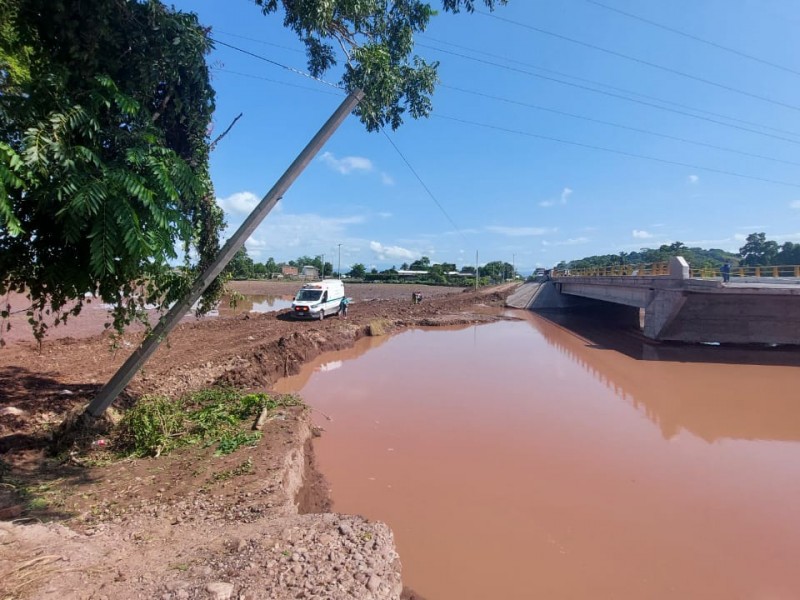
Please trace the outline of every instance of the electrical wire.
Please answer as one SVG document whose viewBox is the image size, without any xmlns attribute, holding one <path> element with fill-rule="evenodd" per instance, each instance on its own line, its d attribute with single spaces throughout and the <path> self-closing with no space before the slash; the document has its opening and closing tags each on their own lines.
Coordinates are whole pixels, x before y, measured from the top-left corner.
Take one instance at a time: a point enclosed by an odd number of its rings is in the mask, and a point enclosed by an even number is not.
<svg viewBox="0 0 800 600">
<path fill-rule="evenodd" d="M 746 179 L 793 187 L 800 188 L 800 183 L 795 183 L 743 174 L 731 171 L 708 167 L 636 153 L 559 138 L 498 126 L 434 113 L 434 117 L 461 123 L 534 138 L 594 150 L 671 165 L 678 166 Z"/>
<path fill-rule="evenodd" d="M 344 92 L 334 91 L 330 91 L 291 83 L 251 74 L 243 73 L 219 67 L 211 66 L 210 68 L 214 71 L 231 74 L 243 77 L 265 81 L 277 84 L 304 90 L 311 92 L 329 95 L 342 96 Z"/>
<path fill-rule="evenodd" d="M 662 106 L 654 103 L 641 100 L 575 83 L 566 81 L 553 77 L 543 75 L 526 70 L 474 57 L 444 49 L 426 46 L 437 51 L 469 60 L 538 78 L 544 80 L 611 97 L 673 113 L 735 129 L 795 144 L 800 144 L 800 140 L 793 139 L 721 121 L 713 118 L 696 115 L 683 111 Z"/>
<path fill-rule="evenodd" d="M 451 89 L 459 92 L 504 102 L 568 117 L 609 126 L 635 132 L 714 149 L 759 159 L 796 166 L 800 166 L 800 162 L 791 161 L 769 156 L 753 153 L 731 148 L 654 131 L 590 117 L 521 101 L 457 87 L 444 84 L 439 84 L 444 88 Z"/>
<path fill-rule="evenodd" d="M 416 178 L 439 209 L 455 230 L 466 242 L 466 238 L 462 232 L 424 181 L 405 156 L 382 127 L 381 131 L 409 169 Z M 343 91 L 342 87 L 313 76 L 307 73 L 283 64 L 263 56 L 257 54 L 217 40 L 212 39 L 212 41 L 268 63 L 285 69 L 291 72 L 314 80 Z"/>
<path fill-rule="evenodd" d="M 623 88 L 595 80 L 579 77 L 565 72 L 547 68 L 515 59 L 438 39 L 425 35 L 424 39 L 482 55 L 531 68 L 535 70 L 553 74 L 570 79 L 603 87 L 619 92 L 636 96 L 668 105 L 675 106 L 699 113 L 708 115 L 776 132 L 800 137 L 800 133 L 773 127 L 715 112 L 702 109 L 696 107 Z M 437 50 L 438 48 L 417 43 L 418 46 L 430 48 Z"/>
<path fill-rule="evenodd" d="M 213 42 L 258 59 L 296 74 L 343 91 L 343 87 L 337 84 L 329 82 L 304 71 L 295 68 L 273 60 L 263 56 L 224 42 L 214 38 L 208 38 Z"/>
<path fill-rule="evenodd" d="M 295 53 L 306 54 L 303 50 L 261 40 L 217 29 L 212 30 L 216 34 L 221 34 L 236 38 L 245 40 L 290 51 Z"/>
<path fill-rule="evenodd" d="M 607 10 L 670 32 L 687 38 L 733 54 L 795 75 L 800 75 L 800 71 L 779 64 L 741 51 L 700 37 L 629 12 L 602 3 L 595 0 L 584 0 L 587 2 Z"/>
<path fill-rule="evenodd" d="M 461 236 L 464 241 L 468 243 L 465 235 L 456 224 L 430 189 L 425 183 L 418 173 L 388 134 L 382 127 L 381 131 L 394 149 L 412 173 L 416 178 L 439 209 L 452 226 L 457 233 Z"/>
<path fill-rule="evenodd" d="M 483 11 L 475 11 L 480 14 L 498 21 L 513 25 L 564 41 L 581 46 L 653 68 L 722 89 L 796 111 L 800 111 L 800 106 L 787 103 L 724 84 L 662 65 L 630 55 L 554 32 L 548 30 Z"/>
</svg>

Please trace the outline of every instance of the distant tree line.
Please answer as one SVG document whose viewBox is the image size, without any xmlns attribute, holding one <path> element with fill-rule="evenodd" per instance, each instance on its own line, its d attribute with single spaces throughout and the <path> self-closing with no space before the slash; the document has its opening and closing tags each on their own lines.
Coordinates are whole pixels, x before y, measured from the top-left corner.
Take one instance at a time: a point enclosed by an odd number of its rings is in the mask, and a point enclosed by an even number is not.
<svg viewBox="0 0 800 600">
<path fill-rule="evenodd" d="M 226 275 L 233 279 L 263 279 L 270 278 L 274 275 L 282 273 L 283 267 L 288 266 L 296 267 L 299 271 L 305 266 L 311 266 L 316 267 L 318 271 L 328 277 L 332 276 L 334 272 L 332 263 L 322 261 L 322 256 L 311 257 L 307 256 L 301 256 L 296 259 L 285 262 L 276 262 L 274 258 L 270 257 L 263 263 L 254 261 L 249 255 L 246 247 L 242 247 L 234 256 L 225 270 Z"/>
<path fill-rule="evenodd" d="M 675 256 L 682 256 L 693 268 L 717 268 L 729 261 L 732 265 L 753 266 L 782 265 L 800 264 L 800 244 L 786 242 L 782 245 L 767 239 L 764 232 L 749 234 L 738 253 L 734 253 L 719 249 L 705 249 L 698 247 L 688 247 L 681 242 L 662 245 L 657 249 L 643 248 L 638 251 L 615 254 L 597 255 L 567 262 L 562 261 L 555 268 L 575 269 L 653 263 L 666 261 Z"/>
<path fill-rule="evenodd" d="M 395 266 L 380 272 L 374 268 L 370 270 L 362 263 L 353 264 L 348 271 L 342 274 L 350 278 L 373 282 L 408 282 L 445 285 L 475 285 L 475 266 L 464 266 L 459 270 L 455 263 L 431 263 L 429 257 L 424 256 L 414 262 L 401 264 L 400 270 L 425 272 L 412 277 L 401 276 Z M 322 262 L 322 257 L 301 256 L 296 259 L 285 262 L 276 262 L 271 256 L 263 263 L 253 261 L 244 246 L 236 254 L 230 262 L 225 272 L 231 279 L 265 279 L 281 273 L 284 266 L 294 266 L 300 271 L 304 266 L 314 266 L 327 277 L 338 276 L 331 262 Z M 501 261 L 491 261 L 479 267 L 480 285 L 486 285 L 503 281 L 515 277 L 514 265 Z"/>
</svg>

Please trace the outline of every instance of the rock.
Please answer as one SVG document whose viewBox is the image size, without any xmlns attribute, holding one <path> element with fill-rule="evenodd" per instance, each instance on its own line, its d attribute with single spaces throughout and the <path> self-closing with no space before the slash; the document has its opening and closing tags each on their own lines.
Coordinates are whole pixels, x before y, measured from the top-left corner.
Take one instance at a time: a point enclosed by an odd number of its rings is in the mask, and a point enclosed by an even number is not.
<svg viewBox="0 0 800 600">
<path fill-rule="evenodd" d="M 25 417 L 29 416 L 27 412 L 21 409 L 14 407 L 4 407 L 0 409 L 0 416 L 4 416 L 9 415 L 14 416 Z"/>
<path fill-rule="evenodd" d="M 18 517 L 23 513 L 24 509 L 24 505 L 14 505 L 0 509 L 0 520 L 10 520 L 14 519 Z"/>
<path fill-rule="evenodd" d="M 366 585 L 367 589 L 372 592 L 376 592 L 380 586 L 382 582 L 381 578 L 374 574 L 368 578 L 368 580 Z"/>
<path fill-rule="evenodd" d="M 210 593 L 213 600 L 229 600 L 232 596 L 234 587 L 233 584 L 225 582 L 212 582 L 206 585 L 206 591 Z"/>
</svg>

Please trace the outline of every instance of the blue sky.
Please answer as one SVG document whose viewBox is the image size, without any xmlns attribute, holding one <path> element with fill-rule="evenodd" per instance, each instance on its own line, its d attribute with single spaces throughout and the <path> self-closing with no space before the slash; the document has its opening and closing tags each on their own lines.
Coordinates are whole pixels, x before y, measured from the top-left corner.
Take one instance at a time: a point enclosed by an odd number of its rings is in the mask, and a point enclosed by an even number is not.
<svg viewBox="0 0 800 600">
<path fill-rule="evenodd" d="M 688 245 L 738 250 L 748 232 L 765 231 L 769 240 L 800 242 L 800 5 L 790 0 L 679 0 L 667 1 L 602 0 L 598 2 L 772 63 L 759 62 L 609 10 L 588 0 L 513 0 L 494 14 L 440 14 L 417 40 L 417 54 L 441 62 L 433 115 L 388 134 L 436 199 L 431 196 L 382 133 L 370 133 L 351 115 L 246 244 L 255 261 L 322 254 L 336 266 L 340 244 L 343 269 L 356 262 L 381 269 L 428 255 L 433 262 L 454 262 L 459 266 L 492 260 L 513 261 L 521 272 L 592 254 L 615 253 L 680 241 Z M 237 227 L 343 99 L 340 91 L 220 45 L 209 57 L 217 99 L 213 138 L 241 111 L 244 115 L 212 154 L 212 178 L 230 228 Z M 215 38 L 300 70 L 306 70 L 302 45 L 282 25 L 281 15 L 264 16 L 248 0 L 176 2 L 178 9 L 196 12 Z M 592 47 L 557 38 L 562 35 Z M 334 71 L 325 78 L 338 81 Z"/>
</svg>

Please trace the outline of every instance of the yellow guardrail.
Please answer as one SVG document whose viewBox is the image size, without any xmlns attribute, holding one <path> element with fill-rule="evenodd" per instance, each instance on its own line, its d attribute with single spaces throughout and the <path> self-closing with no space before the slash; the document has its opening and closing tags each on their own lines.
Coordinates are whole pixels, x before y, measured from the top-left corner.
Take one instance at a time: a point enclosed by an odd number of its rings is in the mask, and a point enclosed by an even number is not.
<svg viewBox="0 0 800 600">
<path fill-rule="evenodd" d="M 662 276 L 669 275 L 669 262 L 664 262 L 653 263 L 572 269 L 552 269 L 551 277 L 608 277 L 631 276 Z M 758 277 L 765 278 L 800 278 L 800 265 L 772 265 L 768 266 L 731 266 L 730 278 Z M 703 267 L 701 268 L 690 268 L 690 277 L 703 279 L 722 278 L 720 267 Z"/>
<path fill-rule="evenodd" d="M 660 276 L 669 275 L 669 262 L 663 262 L 626 265 L 616 265 L 612 266 L 575 269 L 552 269 L 551 277 L 569 277 L 578 276 L 582 277 L 593 276 L 607 277 L 628 276 Z"/>
<path fill-rule="evenodd" d="M 745 277 L 800 277 L 800 265 L 771 265 L 769 266 L 731 266 L 730 278 Z M 690 276 L 694 278 L 721 278 L 722 274 L 719 268 L 690 268 Z"/>
</svg>

